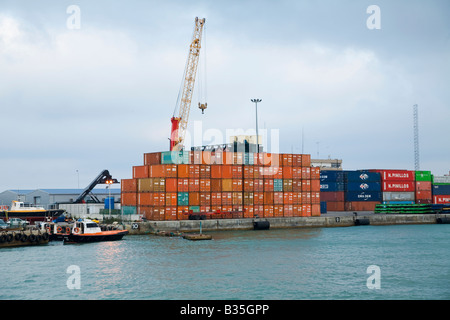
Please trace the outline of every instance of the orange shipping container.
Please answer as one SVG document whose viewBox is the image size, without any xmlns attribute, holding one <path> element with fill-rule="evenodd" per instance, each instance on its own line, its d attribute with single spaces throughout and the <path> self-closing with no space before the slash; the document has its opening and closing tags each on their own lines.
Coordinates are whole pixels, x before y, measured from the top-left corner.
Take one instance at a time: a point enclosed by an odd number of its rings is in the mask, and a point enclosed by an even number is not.
<svg viewBox="0 0 450 320">
<path fill-rule="evenodd" d="M 209 179 L 200 179 L 200 191 L 203 192 L 210 192 L 211 190 L 211 180 Z"/>
<path fill-rule="evenodd" d="M 148 178 L 149 176 L 149 166 L 133 166 L 133 178 Z"/>
<path fill-rule="evenodd" d="M 309 192 L 302 192 L 302 204 L 311 204 L 311 193 Z"/>
<path fill-rule="evenodd" d="M 302 207 L 302 216 L 306 217 L 310 217 L 311 215 L 311 204 L 303 204 Z M 320 206 L 319 209 L 320 211 Z"/>
<path fill-rule="evenodd" d="M 153 220 L 162 221 L 166 220 L 165 219 L 165 207 L 163 206 L 159 206 L 161 207 L 153 207 L 152 206 L 153 210 L 152 216 Z"/>
<path fill-rule="evenodd" d="M 236 166 L 232 166 L 232 175 L 233 179 L 242 179 L 243 177 L 243 173 L 242 166 L 238 166 L 234 165 Z"/>
<path fill-rule="evenodd" d="M 416 191 L 431 191 L 432 189 L 432 185 L 431 181 L 416 181 Z M 431 197 L 430 198 L 431 200 Z"/>
<path fill-rule="evenodd" d="M 244 191 L 245 191 L 249 192 L 254 191 L 254 180 L 252 179 L 244 179 L 243 182 L 243 187 Z"/>
<path fill-rule="evenodd" d="M 264 180 L 262 179 L 254 179 L 253 182 L 253 190 L 256 192 L 260 192 L 264 191 Z"/>
<path fill-rule="evenodd" d="M 200 191 L 200 179 L 196 179 L 190 178 L 189 181 L 189 192 L 196 192 Z"/>
<path fill-rule="evenodd" d="M 233 152 L 223 152 L 222 155 L 222 163 L 225 165 L 233 165 L 233 161 L 234 157 L 233 156 Z"/>
<path fill-rule="evenodd" d="M 211 171 L 210 176 L 212 178 L 218 179 L 222 178 L 222 170 L 223 166 L 221 165 L 211 165 L 210 170 Z"/>
<path fill-rule="evenodd" d="M 293 205 L 291 204 L 286 205 L 285 203 L 283 211 L 284 209 L 283 216 L 286 217 L 292 217 L 294 216 L 293 211 Z"/>
<path fill-rule="evenodd" d="M 189 169 L 189 178 L 200 178 L 200 165 L 196 164 L 190 164 L 192 165 L 188 165 Z"/>
<path fill-rule="evenodd" d="M 311 178 L 312 180 L 316 180 L 320 179 L 320 168 L 318 167 L 311 167 L 310 171 L 311 173 Z"/>
<path fill-rule="evenodd" d="M 210 191 L 213 192 L 221 192 L 222 190 L 222 179 L 211 179 L 210 182 Z"/>
<path fill-rule="evenodd" d="M 236 165 L 243 165 L 244 163 L 244 153 L 240 152 L 234 152 L 233 155 L 233 164 Z"/>
<path fill-rule="evenodd" d="M 254 204 L 256 205 L 260 205 L 264 204 L 264 193 L 262 192 L 254 192 L 254 198 L 253 196 Z"/>
<path fill-rule="evenodd" d="M 294 197 L 293 194 L 295 193 L 291 192 L 284 192 L 283 195 L 283 202 L 286 206 L 286 204 L 292 205 L 294 201 L 293 198 Z"/>
<path fill-rule="evenodd" d="M 124 193 L 122 194 L 121 195 L 121 205 L 126 206 L 136 206 L 137 204 L 137 193 Z"/>
<path fill-rule="evenodd" d="M 264 217 L 274 217 L 274 209 L 273 205 L 264 205 Z"/>
<path fill-rule="evenodd" d="M 181 178 L 177 179 L 177 191 L 180 192 L 188 192 L 189 190 L 189 179 L 187 178 Z"/>
<path fill-rule="evenodd" d="M 301 159 L 302 165 L 302 167 L 310 167 L 311 165 L 311 155 L 309 154 L 303 154 L 301 155 L 302 161 Z"/>
<path fill-rule="evenodd" d="M 293 163 L 293 155 L 291 154 L 281 154 L 282 162 L 282 166 L 287 167 L 292 167 Z"/>
<path fill-rule="evenodd" d="M 233 206 L 231 205 L 222 205 L 222 211 L 225 212 L 229 212 L 233 211 Z"/>
<path fill-rule="evenodd" d="M 264 204 L 266 205 L 270 205 L 274 203 L 274 193 L 272 192 L 264 192 Z"/>
<path fill-rule="evenodd" d="M 284 196 L 283 192 L 273 192 L 273 203 L 276 205 L 281 205 L 283 204 Z"/>
<path fill-rule="evenodd" d="M 273 192 L 274 188 L 274 183 L 273 179 L 265 179 L 264 182 L 264 191 L 267 192 Z"/>
<path fill-rule="evenodd" d="M 243 204 L 243 196 L 242 192 L 232 192 L 232 205 L 239 205 Z"/>
<path fill-rule="evenodd" d="M 292 192 L 293 190 L 293 179 L 283 179 L 283 191 L 285 191 Z"/>
<path fill-rule="evenodd" d="M 244 205 L 244 218 L 253 218 L 254 216 L 254 209 L 253 205 Z"/>
<path fill-rule="evenodd" d="M 243 204 L 246 205 L 253 205 L 254 201 L 254 193 L 252 192 L 244 192 L 243 195 Z"/>
<path fill-rule="evenodd" d="M 122 193 L 127 192 L 131 192 L 136 193 L 137 191 L 137 179 L 122 179 L 121 182 L 121 191 Z"/>
<path fill-rule="evenodd" d="M 253 175 L 254 179 L 263 179 L 263 173 L 264 167 L 260 166 L 254 166 L 253 171 Z"/>
<path fill-rule="evenodd" d="M 178 190 L 178 179 L 176 178 L 166 178 L 165 181 L 165 191 L 168 192 L 177 192 Z"/>
<path fill-rule="evenodd" d="M 201 154 L 201 164 L 206 165 L 210 165 L 211 163 L 211 152 L 207 151 L 202 151 Z"/>
<path fill-rule="evenodd" d="M 320 192 L 320 180 L 311 180 L 311 191 L 314 192 Z"/>
<path fill-rule="evenodd" d="M 292 191 L 295 192 L 301 192 L 302 190 L 302 180 L 297 179 L 293 179 L 293 184 Z M 319 186 L 320 188 L 320 185 Z"/>
<path fill-rule="evenodd" d="M 302 177 L 302 168 L 300 167 L 292 167 L 292 178 L 295 179 L 301 179 Z"/>
<path fill-rule="evenodd" d="M 293 203 L 294 205 L 298 205 L 302 204 L 302 193 L 300 192 L 294 192 L 292 193 L 293 197 Z"/>
<path fill-rule="evenodd" d="M 150 192 L 154 191 L 154 186 L 153 188 L 154 183 L 153 182 L 154 178 L 140 178 L 142 179 L 137 179 L 137 191 L 140 192 Z"/>
<path fill-rule="evenodd" d="M 211 166 L 209 165 L 200 165 L 200 178 L 211 178 Z"/>
<path fill-rule="evenodd" d="M 166 206 L 165 209 L 165 220 L 177 220 L 177 207 L 175 206 Z"/>
<path fill-rule="evenodd" d="M 279 205 L 275 204 L 273 207 L 273 213 L 274 217 L 283 217 L 284 207 L 284 205 Z"/>
<path fill-rule="evenodd" d="M 239 191 L 243 191 L 243 180 L 241 179 L 232 179 L 232 191 L 236 191 L 235 192 Z"/>
<path fill-rule="evenodd" d="M 165 192 L 165 178 L 152 178 L 153 182 L 153 191 L 158 192 Z"/>
<path fill-rule="evenodd" d="M 153 217 L 153 207 L 147 206 L 142 206 L 137 208 L 138 210 L 138 214 L 142 215 L 143 217 L 144 218 L 148 220 L 154 220 Z"/>
<path fill-rule="evenodd" d="M 432 199 L 432 192 L 431 190 L 427 190 L 425 191 L 417 191 L 415 192 L 415 196 L 417 200 L 425 200 Z"/>
<path fill-rule="evenodd" d="M 202 164 L 202 151 L 192 151 L 190 154 L 190 164 L 193 164 L 198 165 Z"/>
<path fill-rule="evenodd" d="M 231 165 L 222 165 L 222 178 L 229 179 L 231 179 L 233 176 L 233 166 Z"/>
<path fill-rule="evenodd" d="M 165 205 L 168 206 L 177 206 L 177 193 L 175 192 L 169 192 L 165 194 Z"/>
<path fill-rule="evenodd" d="M 211 158 L 211 164 L 222 165 L 223 163 L 223 152 L 221 151 L 216 152 L 212 153 Z"/>
<path fill-rule="evenodd" d="M 313 192 L 309 193 L 311 194 L 311 204 L 319 204 L 320 206 L 320 192 Z"/>
<path fill-rule="evenodd" d="M 302 167 L 302 179 L 311 179 L 311 168 L 309 167 Z"/>
<path fill-rule="evenodd" d="M 222 192 L 229 192 L 233 191 L 233 179 L 222 179 Z"/>
<path fill-rule="evenodd" d="M 152 206 L 153 204 L 153 193 L 147 192 L 145 193 L 138 193 L 138 198 L 137 205 L 140 206 Z"/>
<path fill-rule="evenodd" d="M 291 167 L 283 167 L 282 178 L 285 179 L 293 179 L 293 168 Z"/>
<path fill-rule="evenodd" d="M 243 168 L 243 175 L 244 179 L 253 179 L 254 173 L 254 167 L 250 165 L 244 165 Z"/>
<path fill-rule="evenodd" d="M 154 192 L 153 195 L 153 205 L 156 206 L 165 206 L 165 193 L 163 192 Z"/>
<path fill-rule="evenodd" d="M 311 207 L 311 216 L 320 216 L 320 204 L 312 204 Z"/>
<path fill-rule="evenodd" d="M 211 194 L 208 192 L 200 192 L 200 205 L 203 206 L 207 206 L 211 205 Z"/>
<path fill-rule="evenodd" d="M 176 178 L 177 176 L 177 171 L 178 165 L 172 164 L 168 164 L 166 165 L 165 166 L 165 172 L 166 170 L 165 176 L 167 177 Z"/>
<path fill-rule="evenodd" d="M 200 212 L 202 213 L 211 212 L 211 206 L 209 205 L 202 205 L 204 206 L 200 206 Z"/>
<path fill-rule="evenodd" d="M 218 192 L 211 192 L 211 205 L 215 206 L 219 206 L 222 205 L 222 193 Z"/>
<path fill-rule="evenodd" d="M 222 206 L 227 205 L 232 205 L 233 201 L 232 192 L 222 192 Z"/>
<path fill-rule="evenodd" d="M 177 220 L 188 220 L 189 210 L 189 206 L 178 206 L 177 209 Z"/>
<path fill-rule="evenodd" d="M 283 175 L 284 167 L 273 167 L 273 175 L 274 179 L 283 179 Z"/>
<path fill-rule="evenodd" d="M 259 217 L 263 217 L 264 215 L 264 205 L 254 205 L 253 207 L 253 211 L 254 217 L 259 216 Z"/>
<path fill-rule="evenodd" d="M 189 205 L 192 206 L 199 206 L 200 204 L 200 193 L 198 192 L 190 192 L 189 195 Z"/>
<path fill-rule="evenodd" d="M 305 192 L 310 192 L 311 190 L 311 180 L 302 180 L 302 190 L 300 191 Z"/>
<path fill-rule="evenodd" d="M 179 164 L 178 167 L 177 172 L 178 178 L 189 178 L 189 165 L 185 164 Z"/>
<path fill-rule="evenodd" d="M 294 204 L 293 207 L 293 215 L 294 217 L 298 217 L 302 216 L 302 205 L 298 205 Z"/>
<path fill-rule="evenodd" d="M 148 176 L 154 178 L 162 178 L 166 177 L 166 170 L 165 165 L 152 165 L 148 166 Z"/>
<path fill-rule="evenodd" d="M 292 166 L 295 167 L 301 167 L 302 165 L 302 156 L 299 154 L 293 154 L 292 157 L 293 155 Z"/>
<path fill-rule="evenodd" d="M 213 212 L 220 213 L 222 210 L 222 206 L 220 205 L 211 205 L 211 211 Z"/>
</svg>

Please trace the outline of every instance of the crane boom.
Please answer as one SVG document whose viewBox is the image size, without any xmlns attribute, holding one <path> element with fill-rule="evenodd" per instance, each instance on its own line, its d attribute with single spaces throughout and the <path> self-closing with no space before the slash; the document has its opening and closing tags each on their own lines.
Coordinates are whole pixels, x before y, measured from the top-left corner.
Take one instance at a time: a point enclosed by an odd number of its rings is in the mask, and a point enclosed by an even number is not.
<svg viewBox="0 0 450 320">
<path fill-rule="evenodd" d="M 170 147 L 170 151 L 182 149 L 189 116 L 190 108 L 197 70 L 201 45 L 202 32 L 205 21 L 205 19 L 200 19 L 196 16 L 194 31 L 191 43 L 190 45 L 188 58 L 184 73 L 184 81 L 182 89 L 180 105 L 179 106 L 179 114 L 176 118 L 175 113 L 171 119 L 172 127 L 171 125 Z"/>
</svg>

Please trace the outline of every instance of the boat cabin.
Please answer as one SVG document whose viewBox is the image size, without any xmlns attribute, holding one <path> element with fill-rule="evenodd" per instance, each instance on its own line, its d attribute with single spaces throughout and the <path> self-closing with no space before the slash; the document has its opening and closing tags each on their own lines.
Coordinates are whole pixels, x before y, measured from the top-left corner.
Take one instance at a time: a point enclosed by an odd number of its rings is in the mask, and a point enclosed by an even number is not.
<svg viewBox="0 0 450 320">
<path fill-rule="evenodd" d="M 98 224 L 89 219 L 78 219 L 75 223 L 73 227 L 72 232 L 75 234 L 85 234 L 100 233 L 101 229 Z"/>
</svg>

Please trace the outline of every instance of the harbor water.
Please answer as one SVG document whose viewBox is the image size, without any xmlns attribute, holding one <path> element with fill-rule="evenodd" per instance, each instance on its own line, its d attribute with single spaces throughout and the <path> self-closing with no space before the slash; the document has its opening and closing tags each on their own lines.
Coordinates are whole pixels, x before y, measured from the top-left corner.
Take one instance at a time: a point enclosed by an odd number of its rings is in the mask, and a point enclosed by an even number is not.
<svg viewBox="0 0 450 320">
<path fill-rule="evenodd" d="M 114 299 L 126 300 L 147 299 L 170 300 L 248 299 L 253 300 L 265 299 L 276 300 L 321 299 L 412 299 L 443 300 L 450 299 L 450 251 L 448 244 L 450 225 L 422 225 L 362 226 L 358 227 L 278 229 L 254 231 L 223 231 L 207 232 L 213 236 L 213 241 L 189 241 L 179 237 L 160 237 L 152 235 L 127 236 L 121 241 L 68 245 L 56 242 L 36 247 L 5 248 L 0 250 L 0 263 L 1 275 L 0 300 L 63 299 L 105 300 Z"/>
</svg>

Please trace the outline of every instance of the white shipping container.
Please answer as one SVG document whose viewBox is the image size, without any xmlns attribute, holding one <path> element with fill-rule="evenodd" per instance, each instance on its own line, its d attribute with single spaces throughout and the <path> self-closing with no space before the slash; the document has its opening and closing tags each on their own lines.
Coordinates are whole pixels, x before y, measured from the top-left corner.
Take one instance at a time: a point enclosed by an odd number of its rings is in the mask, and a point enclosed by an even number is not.
<svg viewBox="0 0 450 320">
<path fill-rule="evenodd" d="M 433 181 L 435 183 L 450 183 L 450 176 L 434 176 Z"/>
<path fill-rule="evenodd" d="M 383 201 L 414 201 L 415 199 L 415 193 L 413 192 L 383 192 Z"/>
</svg>

